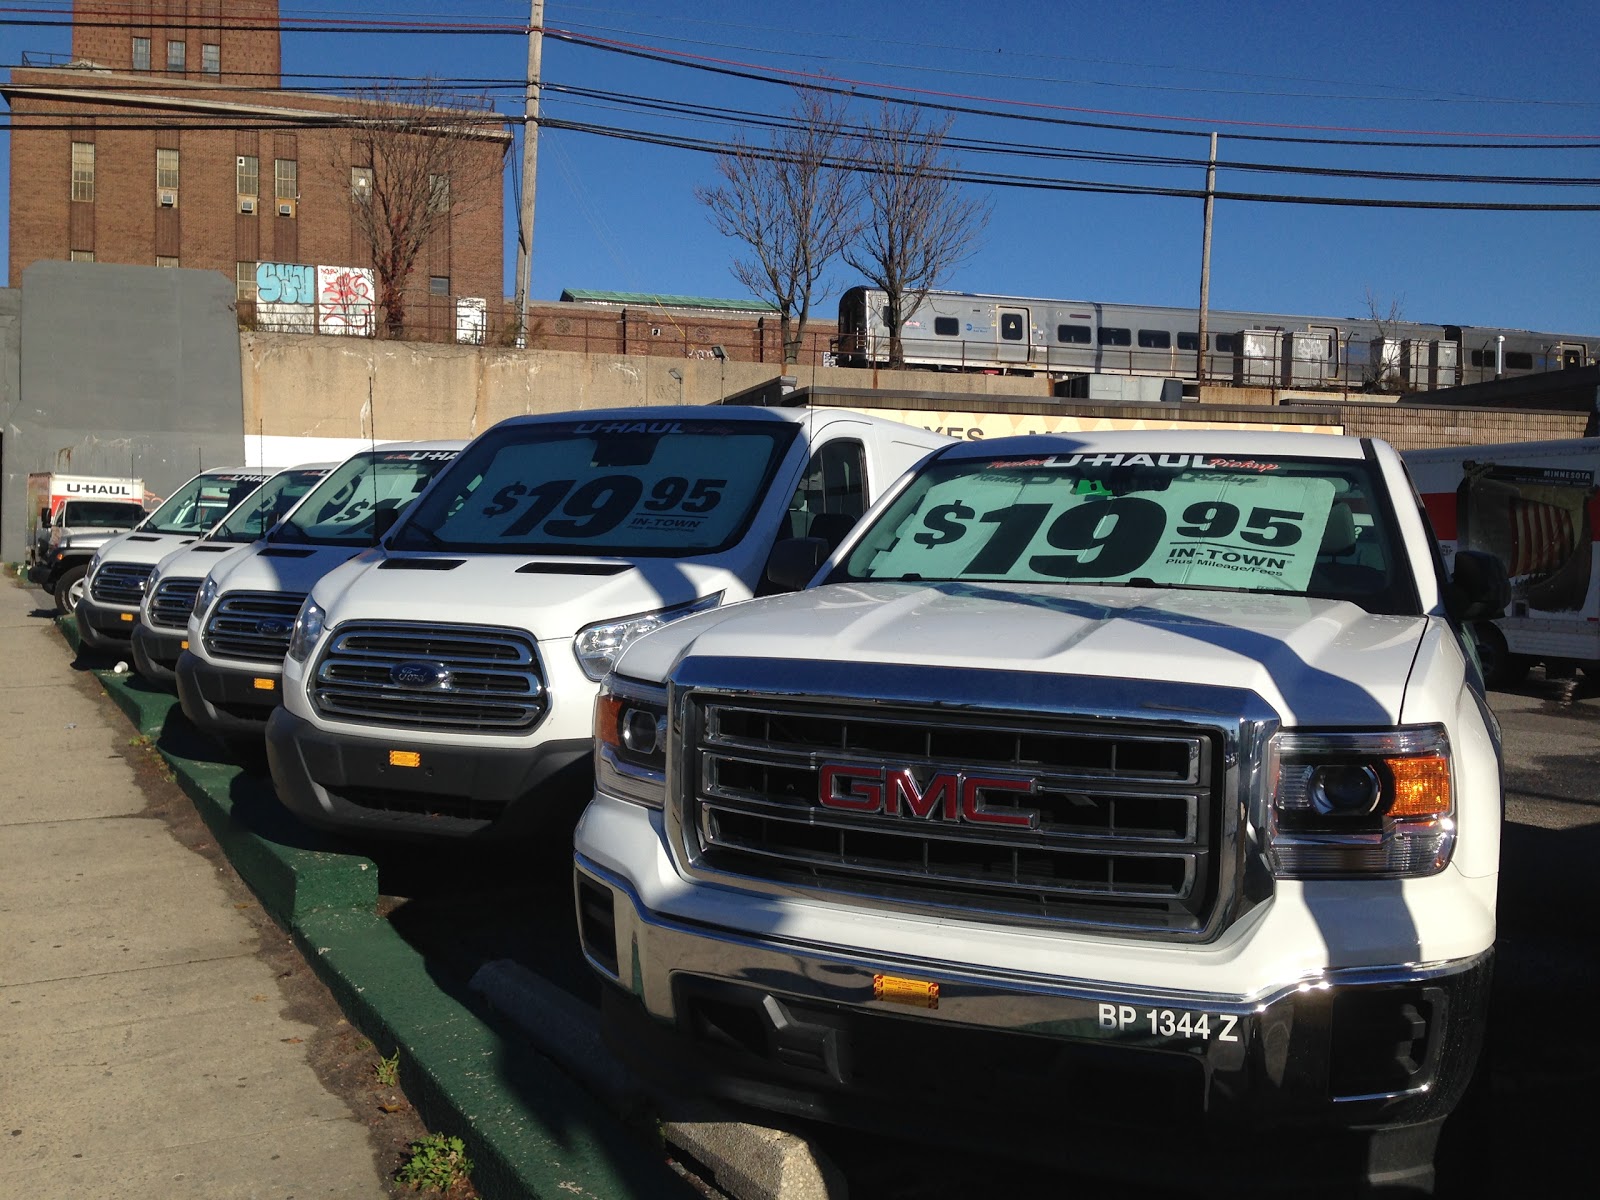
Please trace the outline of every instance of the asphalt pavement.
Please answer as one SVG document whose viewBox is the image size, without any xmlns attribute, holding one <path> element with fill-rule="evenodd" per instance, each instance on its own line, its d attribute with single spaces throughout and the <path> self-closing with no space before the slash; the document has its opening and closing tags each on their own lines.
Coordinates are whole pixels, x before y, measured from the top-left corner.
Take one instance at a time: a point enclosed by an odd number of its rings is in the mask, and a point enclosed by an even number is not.
<svg viewBox="0 0 1600 1200">
<path fill-rule="evenodd" d="M 307 1057 L 313 1029 L 283 1013 L 287 1005 L 272 967 L 258 955 L 259 934 L 213 863 L 177 842 L 160 817 L 151 814 L 125 750 L 133 733 L 117 711 L 96 696 L 93 677 L 68 671 L 61 638 L 29 589 L 0 585 L 0 710 L 8 733 L 0 747 L 0 1013 L 0 1192 L 37 1200 L 99 1197 L 232 1198 L 386 1197 L 390 1194 L 361 1120 L 321 1084 Z"/>
</svg>

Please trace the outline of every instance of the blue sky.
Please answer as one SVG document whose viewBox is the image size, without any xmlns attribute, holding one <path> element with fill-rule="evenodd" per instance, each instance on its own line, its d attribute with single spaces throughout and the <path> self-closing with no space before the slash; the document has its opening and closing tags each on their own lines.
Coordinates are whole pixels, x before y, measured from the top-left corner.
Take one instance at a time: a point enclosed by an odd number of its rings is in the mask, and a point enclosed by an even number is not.
<svg viewBox="0 0 1600 1200">
<path fill-rule="evenodd" d="M 994 153 L 961 152 L 964 169 L 1026 178 L 1200 189 L 1203 168 L 1036 157 L 1022 148 L 1203 160 L 1209 131 L 1220 133 L 1219 160 L 1330 169 L 1600 181 L 1600 24 L 1586 5 L 1531 2 L 1348 3 L 1337 11 L 1248 0 L 1186 0 L 1106 6 L 1027 0 L 997 6 L 930 0 L 914 6 L 857 0 L 782 7 L 724 0 L 546 0 L 546 27 L 663 56 L 665 63 L 550 38 L 543 47 L 546 117 L 718 143 L 741 128 L 734 111 L 784 113 L 794 98 L 785 80 L 820 71 L 865 90 L 1041 119 L 958 114 L 951 136 L 994 144 Z M 1213 226 L 1212 307 L 1331 316 L 1366 316 L 1370 299 L 1413 320 L 1600 335 L 1600 213 L 1423 211 L 1219 201 Z M 728 266 L 740 247 L 715 233 L 692 189 L 715 181 L 711 154 L 550 128 L 540 136 L 532 295 L 545 300 L 569 288 L 741 296 Z M 1199 298 L 1202 215 L 1199 200 L 992 187 L 993 215 L 977 252 L 941 281 L 948 288 L 1001 294 L 1193 306 Z M 519 113 L 527 42 L 512 33 L 378 35 L 285 33 L 285 73 L 380 77 L 430 75 L 479 79 L 502 111 Z M 1222 167 L 1217 190 L 1304 196 L 1534 204 L 1600 204 L 1600 184 L 1515 186 L 1264 173 Z M 283 0 L 284 21 L 478 22 L 500 28 L 527 21 L 528 0 L 323 0 L 319 8 Z M 15 65 L 22 51 L 66 51 L 67 30 L 0 25 L 0 63 Z M 640 99 L 701 105 L 695 117 L 640 111 Z M 507 294 L 514 269 L 515 180 L 508 180 Z M 857 277 L 840 265 L 824 313 Z M 1062 120 L 1183 131 L 1159 134 L 1064 124 Z M 1418 147 L 1325 144 L 1330 140 L 1422 142 Z M 747 80 L 703 69 L 712 65 L 758 76 Z M 1563 141 L 1573 149 L 1529 149 L 1536 141 Z M 313 91 L 333 80 L 286 79 Z M 588 88 L 611 96 L 575 96 L 561 88 Z"/>
</svg>

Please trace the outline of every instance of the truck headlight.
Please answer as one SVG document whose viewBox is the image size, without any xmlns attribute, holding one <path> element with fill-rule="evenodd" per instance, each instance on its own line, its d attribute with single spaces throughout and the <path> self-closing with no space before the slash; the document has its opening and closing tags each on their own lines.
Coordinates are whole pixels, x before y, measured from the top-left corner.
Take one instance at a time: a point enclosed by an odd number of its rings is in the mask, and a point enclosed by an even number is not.
<svg viewBox="0 0 1600 1200">
<path fill-rule="evenodd" d="M 1340 733 L 1280 733 L 1274 738 L 1275 778 L 1271 808 L 1270 851 L 1275 874 L 1282 878 L 1419 877 L 1438 873 L 1449 863 L 1456 836 L 1451 759 L 1447 735 L 1442 726 L 1428 725 L 1395 730 Z"/>
<path fill-rule="evenodd" d="M 599 681 L 613 668 L 627 646 L 639 637 L 674 620 L 716 607 L 725 593 L 719 592 L 684 605 L 640 614 L 618 620 L 591 625 L 579 631 L 574 640 L 574 652 L 583 671 L 590 680 Z"/>
<path fill-rule="evenodd" d="M 595 708 L 595 769 L 597 789 L 651 808 L 664 808 L 666 788 L 665 761 L 670 729 L 665 688 L 612 677 L 598 695 Z"/>
<path fill-rule="evenodd" d="M 296 617 L 287 650 L 287 656 L 300 663 L 307 661 L 325 630 L 326 612 L 308 597 Z"/>
<path fill-rule="evenodd" d="M 217 580 L 208 574 L 205 578 L 195 598 L 192 611 L 194 616 L 203 621 L 207 613 L 218 598 L 220 591 L 220 585 Z"/>
</svg>

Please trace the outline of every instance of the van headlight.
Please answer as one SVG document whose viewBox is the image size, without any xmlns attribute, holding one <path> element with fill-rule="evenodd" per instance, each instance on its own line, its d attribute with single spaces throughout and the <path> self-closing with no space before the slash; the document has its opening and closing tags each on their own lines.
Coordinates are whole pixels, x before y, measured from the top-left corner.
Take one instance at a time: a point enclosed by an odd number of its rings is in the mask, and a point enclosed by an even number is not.
<svg viewBox="0 0 1600 1200">
<path fill-rule="evenodd" d="M 93 555 L 86 571 L 84 583 L 86 588 L 90 582 L 91 583 L 101 563 L 105 553 L 105 547 L 101 547 Z"/>
<path fill-rule="evenodd" d="M 220 583 L 208 573 L 195 597 L 192 612 L 195 617 L 203 621 L 207 613 L 217 600 L 220 592 Z"/>
<path fill-rule="evenodd" d="M 687 604 L 632 616 L 618 620 L 594 624 L 579 631 L 574 640 L 574 652 L 582 669 L 588 678 L 598 682 L 610 671 L 629 645 L 638 638 L 677 619 L 716 607 L 721 601 L 724 593 L 719 592 Z"/>
<path fill-rule="evenodd" d="M 306 663 L 325 630 L 326 612 L 308 596 L 296 617 L 287 650 L 287 656 L 300 663 Z"/>
<path fill-rule="evenodd" d="M 1276 759 L 1271 810 L 1271 862 L 1279 878 L 1423 877 L 1438 873 L 1450 862 L 1456 836 L 1452 767 L 1447 733 L 1441 725 L 1431 725 L 1373 732 L 1280 733 L 1273 738 L 1272 753 Z"/>
<path fill-rule="evenodd" d="M 597 697 L 594 713 L 595 773 L 597 790 L 658 810 L 664 807 L 666 788 L 665 760 L 669 729 L 666 688 L 611 676 Z"/>
</svg>

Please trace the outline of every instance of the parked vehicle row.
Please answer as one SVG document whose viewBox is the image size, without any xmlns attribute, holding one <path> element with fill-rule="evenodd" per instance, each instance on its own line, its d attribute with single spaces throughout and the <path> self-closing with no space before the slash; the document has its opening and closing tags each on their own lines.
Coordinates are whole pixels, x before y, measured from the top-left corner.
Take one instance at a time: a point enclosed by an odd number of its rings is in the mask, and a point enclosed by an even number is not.
<svg viewBox="0 0 1600 1200">
<path fill-rule="evenodd" d="M 607 1039 L 642 1072 L 778 1112 L 1071 1162 L 1114 1175 L 1190 1180 L 1239 1168 L 1286 1186 L 1352 1177 L 1374 1187 L 1426 1185 L 1440 1128 L 1473 1078 L 1492 970 L 1502 797 L 1499 740 L 1468 629 L 1506 606 L 1506 574 L 1494 555 L 1460 548 L 1447 576 L 1400 456 L 1380 441 L 1324 435 L 1170 431 L 1022 437 L 967 443 L 851 411 L 717 407 L 581 412 L 510 419 L 458 448 L 378 446 L 329 473 L 264 537 L 219 559 L 196 590 L 177 676 L 185 712 L 231 739 L 262 729 L 278 797 L 308 824 L 353 835 L 417 839 L 537 836 L 571 795 L 588 802 L 575 833 L 575 899 L 583 954 L 603 981 Z M 238 692 L 196 696 L 240 647 Z M 983 1122 L 930 1122 L 931 1112 L 985 1112 Z"/>
</svg>

